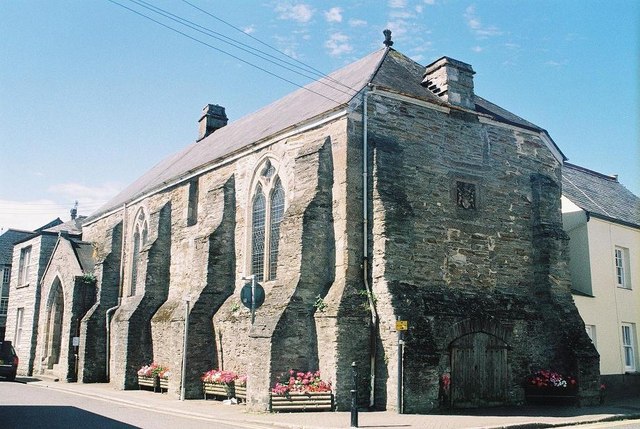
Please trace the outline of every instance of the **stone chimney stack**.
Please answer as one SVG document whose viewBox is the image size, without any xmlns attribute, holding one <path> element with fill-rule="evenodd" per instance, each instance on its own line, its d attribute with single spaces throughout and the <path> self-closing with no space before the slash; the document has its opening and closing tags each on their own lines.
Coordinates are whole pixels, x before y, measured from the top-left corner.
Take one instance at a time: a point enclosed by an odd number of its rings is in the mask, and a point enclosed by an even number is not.
<svg viewBox="0 0 640 429">
<path fill-rule="evenodd" d="M 197 140 L 198 142 L 217 130 L 227 125 L 228 119 L 224 107 L 217 105 L 208 104 L 203 109 L 203 113 L 199 121 L 199 135 Z"/>
<path fill-rule="evenodd" d="M 71 220 L 75 220 L 77 217 L 78 201 L 75 201 L 74 207 L 70 210 L 70 214 Z"/>
<path fill-rule="evenodd" d="M 443 57 L 427 66 L 422 84 L 436 95 L 451 104 L 463 107 L 468 109 L 475 110 L 473 76 L 475 73 L 470 65 L 448 57 Z"/>
</svg>

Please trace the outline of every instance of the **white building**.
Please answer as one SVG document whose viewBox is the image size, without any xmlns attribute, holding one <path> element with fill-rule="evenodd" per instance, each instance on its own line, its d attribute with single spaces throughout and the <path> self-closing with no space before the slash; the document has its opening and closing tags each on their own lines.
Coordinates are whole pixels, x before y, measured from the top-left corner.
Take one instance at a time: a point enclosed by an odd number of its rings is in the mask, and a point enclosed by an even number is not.
<svg viewBox="0 0 640 429">
<path fill-rule="evenodd" d="M 616 176 L 608 176 L 580 167 L 565 163 L 563 170 L 563 190 L 562 207 L 564 228 L 570 237 L 570 267 L 574 300 L 585 323 L 585 327 L 600 354 L 600 370 L 608 390 L 630 389 L 640 390 L 640 358 L 638 349 L 640 321 L 640 208 L 640 199 L 619 183 Z"/>
</svg>

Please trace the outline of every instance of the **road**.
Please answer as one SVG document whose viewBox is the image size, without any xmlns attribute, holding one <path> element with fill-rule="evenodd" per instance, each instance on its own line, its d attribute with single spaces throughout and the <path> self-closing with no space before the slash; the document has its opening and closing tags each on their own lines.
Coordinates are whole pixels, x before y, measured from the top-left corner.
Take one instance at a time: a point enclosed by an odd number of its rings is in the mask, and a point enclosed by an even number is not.
<svg viewBox="0 0 640 429">
<path fill-rule="evenodd" d="M 557 427 L 557 429 L 574 429 L 578 428 L 583 429 L 636 429 L 640 428 L 640 423 L 637 419 L 632 421 L 622 421 L 604 422 L 587 424 L 576 426 L 577 425 Z"/>
<path fill-rule="evenodd" d="M 143 403 L 139 406 L 114 402 L 104 399 L 84 396 L 72 393 L 14 382 L 0 381 L 0 429 L 32 429 L 93 428 L 118 429 L 141 428 L 177 428 L 192 429 L 205 428 L 228 429 L 273 429 L 273 426 L 263 426 L 258 424 L 221 422 L 215 420 L 215 417 L 207 418 L 186 415 L 178 415 L 145 409 Z"/>
</svg>

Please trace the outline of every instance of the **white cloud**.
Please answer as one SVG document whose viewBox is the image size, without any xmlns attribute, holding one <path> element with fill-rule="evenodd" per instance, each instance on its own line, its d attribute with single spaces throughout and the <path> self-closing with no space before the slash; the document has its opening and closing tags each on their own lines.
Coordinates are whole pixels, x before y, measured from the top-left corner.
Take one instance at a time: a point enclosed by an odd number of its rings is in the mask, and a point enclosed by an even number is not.
<svg viewBox="0 0 640 429">
<path fill-rule="evenodd" d="M 122 189 L 122 185 L 110 182 L 93 187 L 78 183 L 67 183 L 50 185 L 47 191 L 49 195 L 45 198 L 29 200 L 0 200 L 0 228 L 5 230 L 11 228 L 33 230 L 42 226 L 59 217 L 64 221 L 70 220 L 70 210 L 74 207 L 74 202 L 78 200 L 78 215 L 89 215 L 97 210 Z"/>
<path fill-rule="evenodd" d="M 471 48 L 473 52 L 479 53 L 483 51 L 484 49 L 481 47 L 479 46 L 475 46 Z"/>
<path fill-rule="evenodd" d="M 545 65 L 553 67 L 561 67 L 567 64 L 567 60 L 559 62 L 554 60 L 550 60 L 545 62 Z"/>
<path fill-rule="evenodd" d="M 424 3 L 428 5 L 433 5 L 437 2 L 434 0 L 424 0 Z"/>
<path fill-rule="evenodd" d="M 279 14 L 280 19 L 288 20 L 292 20 L 301 23 L 306 23 L 310 21 L 313 17 L 314 11 L 311 6 L 303 3 L 296 4 L 294 5 L 288 2 L 284 2 L 276 5 L 276 10 Z"/>
<path fill-rule="evenodd" d="M 350 19 L 349 21 L 349 25 L 352 27 L 362 27 L 367 25 L 367 21 L 360 19 Z"/>
<path fill-rule="evenodd" d="M 401 19 L 397 19 L 399 20 L 389 21 L 385 27 L 392 31 L 392 38 L 400 38 L 405 35 L 408 31 L 408 25 L 406 21 Z"/>
<path fill-rule="evenodd" d="M 325 18 L 327 22 L 335 22 L 339 23 L 343 21 L 342 13 L 342 9 L 339 7 L 334 7 L 329 10 L 325 12 Z"/>
<path fill-rule="evenodd" d="M 407 5 L 407 0 L 389 0 L 388 5 L 392 8 L 405 8 Z"/>
<path fill-rule="evenodd" d="M 503 34 L 503 33 L 498 27 L 494 26 L 484 26 L 481 20 L 476 13 L 475 7 L 472 5 L 466 8 L 464 15 L 466 21 L 468 26 L 479 39 L 483 39 Z"/>
<path fill-rule="evenodd" d="M 245 27 L 243 30 L 244 33 L 248 34 L 252 34 L 256 32 L 255 26 L 251 25 L 252 26 Z"/>
<path fill-rule="evenodd" d="M 325 42 L 325 48 L 327 48 L 329 55 L 334 56 L 339 56 L 353 51 L 353 47 L 349 43 L 349 37 L 342 33 L 335 33 L 331 35 L 330 39 Z"/>
</svg>

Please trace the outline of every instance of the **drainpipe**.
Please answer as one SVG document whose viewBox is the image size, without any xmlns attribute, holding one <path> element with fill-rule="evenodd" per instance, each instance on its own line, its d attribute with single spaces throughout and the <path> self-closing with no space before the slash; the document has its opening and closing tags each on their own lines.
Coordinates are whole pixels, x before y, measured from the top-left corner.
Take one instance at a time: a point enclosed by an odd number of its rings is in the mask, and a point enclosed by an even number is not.
<svg viewBox="0 0 640 429">
<path fill-rule="evenodd" d="M 107 382 L 111 381 L 110 380 L 110 314 L 120 307 L 123 293 L 124 258 L 126 230 L 126 202 L 123 206 L 123 222 L 122 237 L 121 250 L 120 273 L 120 279 L 118 300 L 116 306 L 110 308 L 105 312 L 106 332 L 106 339 L 105 343 L 106 353 L 105 359 L 106 359 L 105 373 Z"/>
<path fill-rule="evenodd" d="M 368 249 L 368 144 L 368 128 L 367 123 L 368 115 L 367 111 L 368 109 L 367 97 L 375 91 L 375 86 L 369 84 L 371 90 L 363 92 L 363 264 L 363 282 L 367 292 L 367 296 L 371 318 L 370 339 L 370 390 L 369 407 L 373 408 L 375 404 L 375 390 L 376 368 L 378 318 L 372 288 L 368 281 L 368 268 L 369 264 Z"/>
</svg>

